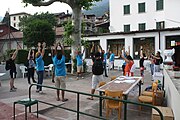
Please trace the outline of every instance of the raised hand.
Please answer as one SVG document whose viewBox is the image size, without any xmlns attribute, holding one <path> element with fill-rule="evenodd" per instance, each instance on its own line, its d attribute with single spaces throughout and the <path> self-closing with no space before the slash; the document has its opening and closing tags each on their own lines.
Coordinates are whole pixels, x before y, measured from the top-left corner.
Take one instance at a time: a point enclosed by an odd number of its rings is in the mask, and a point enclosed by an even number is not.
<svg viewBox="0 0 180 120">
<path fill-rule="evenodd" d="M 38 43 L 38 47 L 41 47 L 41 43 L 39 41 Z"/>
<path fill-rule="evenodd" d="M 46 43 L 44 42 L 43 41 L 42 47 L 45 48 L 46 47 Z"/>
</svg>

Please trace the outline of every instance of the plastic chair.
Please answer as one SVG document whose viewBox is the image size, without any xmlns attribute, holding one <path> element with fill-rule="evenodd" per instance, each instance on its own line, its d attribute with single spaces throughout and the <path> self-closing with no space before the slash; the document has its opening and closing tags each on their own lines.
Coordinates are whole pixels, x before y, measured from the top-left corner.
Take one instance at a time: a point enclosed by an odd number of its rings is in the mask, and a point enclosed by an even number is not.
<svg viewBox="0 0 180 120">
<path fill-rule="evenodd" d="M 27 68 L 26 66 L 20 66 L 20 69 L 23 75 L 23 79 L 24 78 L 26 73 L 28 73 Z"/>
<path fill-rule="evenodd" d="M 53 70 L 53 66 L 55 66 L 53 64 L 49 64 L 47 68 L 45 68 L 45 72 L 48 72 L 48 76 L 50 76 L 50 74 Z"/>
<path fill-rule="evenodd" d="M 156 99 L 157 89 L 157 85 L 158 87 L 157 83 L 153 82 L 155 83 L 152 83 L 152 96 L 143 95 L 139 96 L 139 102 L 144 103 L 149 103 L 153 105 L 155 105 Z M 142 109 L 141 105 L 140 107 L 140 111 Z"/>
<path fill-rule="evenodd" d="M 113 100 L 106 99 L 106 117 L 108 120 L 109 114 L 110 113 L 112 109 L 114 109 L 118 110 L 118 120 L 120 120 L 121 116 L 122 106 L 122 102 L 117 101 Z M 107 90 L 106 89 L 105 94 L 107 97 L 118 98 L 120 100 L 124 99 L 123 98 L 123 91 L 111 91 Z"/>
</svg>

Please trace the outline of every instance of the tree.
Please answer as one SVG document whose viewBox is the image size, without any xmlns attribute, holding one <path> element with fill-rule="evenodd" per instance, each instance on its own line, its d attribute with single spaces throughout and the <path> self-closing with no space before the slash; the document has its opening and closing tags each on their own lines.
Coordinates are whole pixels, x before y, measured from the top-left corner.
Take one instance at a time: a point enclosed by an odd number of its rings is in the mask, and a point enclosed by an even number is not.
<svg viewBox="0 0 180 120">
<path fill-rule="evenodd" d="M 27 47 L 37 46 L 37 43 L 40 42 L 46 42 L 48 46 L 54 45 L 53 44 L 55 40 L 55 30 L 54 32 L 53 28 L 56 23 L 56 20 L 54 16 L 54 15 L 48 13 L 44 13 L 38 14 L 37 13 L 32 16 L 22 18 L 20 24 L 20 28 L 21 28 L 23 32 L 23 36 L 24 44 L 28 46 Z"/>
<path fill-rule="evenodd" d="M 74 40 L 74 44 L 71 47 L 72 56 L 73 58 L 75 54 L 74 52 L 80 45 L 81 47 L 81 10 L 84 9 L 88 10 L 93 4 L 93 2 L 97 2 L 102 0 L 22 0 L 22 1 L 27 4 L 25 5 L 32 4 L 34 6 L 48 6 L 56 2 L 62 2 L 68 4 L 72 9 L 73 14 L 72 19 L 72 23 L 74 27 L 72 34 L 72 39 Z"/>
</svg>

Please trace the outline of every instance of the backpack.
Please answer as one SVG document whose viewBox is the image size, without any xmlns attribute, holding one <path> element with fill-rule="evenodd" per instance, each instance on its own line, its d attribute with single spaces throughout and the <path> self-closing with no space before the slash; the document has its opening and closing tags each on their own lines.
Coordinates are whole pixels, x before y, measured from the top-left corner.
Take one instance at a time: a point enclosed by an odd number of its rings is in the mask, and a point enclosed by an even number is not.
<svg viewBox="0 0 180 120">
<path fill-rule="evenodd" d="M 104 68 L 103 70 L 103 64 L 101 59 L 98 60 L 95 60 L 93 65 L 92 68 L 92 73 L 95 75 L 102 75 L 103 73 Z"/>
<path fill-rule="evenodd" d="M 160 55 L 160 64 L 164 63 L 163 62 L 163 59 Z"/>
<path fill-rule="evenodd" d="M 11 61 L 7 60 L 5 66 L 6 71 L 10 70 L 10 66 L 11 68 L 10 63 L 10 62 Z"/>
</svg>

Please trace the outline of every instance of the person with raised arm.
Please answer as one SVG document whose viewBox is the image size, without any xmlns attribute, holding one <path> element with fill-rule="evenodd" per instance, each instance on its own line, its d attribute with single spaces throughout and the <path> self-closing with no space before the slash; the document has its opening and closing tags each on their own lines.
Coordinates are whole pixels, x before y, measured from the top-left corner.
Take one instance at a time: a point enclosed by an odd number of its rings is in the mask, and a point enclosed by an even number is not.
<svg viewBox="0 0 180 120">
<path fill-rule="evenodd" d="M 92 71 L 93 74 L 92 79 L 92 83 L 91 94 L 94 94 L 95 92 L 95 90 L 97 86 L 99 83 L 100 82 L 104 80 L 103 77 L 103 69 L 104 71 L 103 66 L 103 56 L 101 52 L 102 52 L 101 50 L 101 46 L 99 45 L 97 45 L 98 49 L 97 53 L 96 51 L 91 51 L 91 55 L 92 55 L 91 57 L 93 62 Z M 86 99 L 93 100 L 93 96 L 89 97 Z M 95 47 L 93 43 L 93 45 L 92 48 L 93 48 Z M 94 49 L 90 49 L 92 50 Z"/>
<path fill-rule="evenodd" d="M 139 62 L 140 68 L 140 74 L 142 78 L 142 85 L 144 82 L 144 68 L 145 70 L 144 65 L 144 60 L 147 59 L 145 53 L 143 53 L 143 47 L 141 45 L 140 50 L 140 58 Z"/>
<path fill-rule="evenodd" d="M 56 43 L 55 45 L 55 49 L 54 54 L 53 61 L 55 68 L 55 86 L 58 88 L 66 89 L 66 71 L 65 60 L 64 49 L 60 43 L 59 42 L 60 49 L 61 47 L 61 53 L 57 53 L 57 49 L 58 45 Z M 69 100 L 64 97 L 65 95 L 65 91 L 63 90 L 61 91 L 62 99 L 63 103 L 64 102 Z M 57 95 L 57 96 L 56 100 L 59 101 L 60 101 L 60 92 L 58 89 L 56 93 Z"/>
<path fill-rule="evenodd" d="M 28 84 L 31 84 L 30 79 L 31 77 L 33 82 L 33 83 L 37 83 L 36 82 L 34 78 L 35 65 L 34 58 L 34 50 L 30 49 L 28 54 L 28 58 L 26 59 L 28 59 L 27 64 L 28 78 Z"/>
<path fill-rule="evenodd" d="M 85 78 L 82 76 L 83 62 L 83 58 L 82 60 L 83 56 L 83 55 L 85 51 L 85 48 L 81 54 L 81 51 L 78 51 L 77 49 L 76 54 L 77 68 L 77 79 L 78 81 L 79 77 Z"/>
<path fill-rule="evenodd" d="M 126 64 L 125 68 L 124 72 L 125 70 L 125 76 L 133 76 L 133 73 L 131 73 L 131 68 L 134 63 L 134 62 L 131 56 L 129 55 L 128 55 L 125 57 L 122 53 L 121 57 L 125 60 Z"/>
<path fill-rule="evenodd" d="M 19 48 L 18 46 L 17 49 L 12 53 L 10 53 L 10 58 L 7 62 L 7 63 L 9 67 L 11 80 L 10 78 L 10 84 L 9 82 L 10 86 L 10 92 L 15 92 L 17 88 L 14 86 L 14 81 L 16 77 L 17 72 L 16 71 L 15 59 L 16 59 Z"/>
<path fill-rule="evenodd" d="M 39 41 L 38 46 L 38 51 L 35 56 L 36 57 L 35 62 L 36 60 L 36 71 L 38 76 L 38 80 L 37 84 L 38 84 L 42 85 L 43 83 L 44 69 L 44 62 L 43 57 L 45 53 L 45 50 L 46 44 L 44 41 L 42 45 L 42 51 L 41 48 L 41 44 Z M 40 94 L 44 93 L 42 91 L 42 87 L 37 85 L 37 89 L 36 92 L 39 92 Z"/>
</svg>

